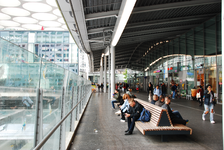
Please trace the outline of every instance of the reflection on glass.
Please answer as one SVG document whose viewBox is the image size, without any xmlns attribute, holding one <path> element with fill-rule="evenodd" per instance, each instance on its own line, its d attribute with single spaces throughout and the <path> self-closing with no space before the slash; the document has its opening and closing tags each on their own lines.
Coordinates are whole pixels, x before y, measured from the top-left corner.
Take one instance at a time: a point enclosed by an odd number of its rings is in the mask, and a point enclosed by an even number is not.
<svg viewBox="0 0 224 150">
<path fill-rule="evenodd" d="M 79 99 L 72 99 L 72 87 L 78 86 L 77 81 L 82 80 L 80 77 L 44 59 L 39 58 L 35 55 L 36 51 L 32 53 L 6 41 L 0 38 L 0 96 L 0 136 L 1 142 L 0 140 L 1 149 L 6 150 L 11 149 L 16 150 L 29 149 L 33 149 L 34 145 L 35 127 L 37 115 L 36 113 L 37 105 L 37 91 L 39 88 L 43 89 L 42 107 L 37 111 L 42 111 L 42 124 L 40 124 L 43 133 L 43 137 L 48 134 L 61 119 L 62 105 L 62 96 L 63 86 L 65 90 L 64 103 L 65 110 L 63 117 L 73 108 L 72 101 L 75 104 L 74 100 L 81 100 Z M 58 128 L 43 147 L 43 149 L 59 149 L 60 128 Z M 71 130 L 70 126 L 75 124 L 75 120 L 71 121 L 71 116 L 64 123 L 65 134 L 65 138 L 69 138 Z M 86 85 L 90 85 L 90 81 L 84 81 L 82 86 Z M 74 117 L 78 116 L 81 114 L 73 113 Z M 84 95 L 89 97 L 90 92 Z M 87 91 L 91 91 L 90 87 Z M 79 109 L 83 111 L 83 107 Z M 74 131 L 73 127 L 72 131 Z"/>
</svg>

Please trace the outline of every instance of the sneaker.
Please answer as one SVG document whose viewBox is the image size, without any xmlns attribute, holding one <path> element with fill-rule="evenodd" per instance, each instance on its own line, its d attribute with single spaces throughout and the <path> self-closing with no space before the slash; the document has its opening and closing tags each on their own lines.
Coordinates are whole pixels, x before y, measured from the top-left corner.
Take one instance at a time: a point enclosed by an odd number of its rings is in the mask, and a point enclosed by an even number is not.
<svg viewBox="0 0 224 150">
<path fill-rule="evenodd" d="M 215 121 L 211 121 L 212 124 L 215 124 Z"/>
<path fill-rule="evenodd" d="M 117 114 L 117 115 L 122 113 L 120 111 L 120 110 L 114 113 Z"/>
<path fill-rule="evenodd" d="M 202 116 L 202 120 L 205 121 L 205 117 Z"/>
<path fill-rule="evenodd" d="M 120 122 L 125 122 L 125 120 L 121 119 Z"/>
</svg>

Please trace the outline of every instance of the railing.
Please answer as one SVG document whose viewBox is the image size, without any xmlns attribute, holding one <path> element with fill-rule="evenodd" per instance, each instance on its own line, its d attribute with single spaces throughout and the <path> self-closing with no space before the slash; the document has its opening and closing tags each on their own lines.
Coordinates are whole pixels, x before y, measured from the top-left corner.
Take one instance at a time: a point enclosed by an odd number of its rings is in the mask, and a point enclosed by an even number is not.
<svg viewBox="0 0 224 150">
<path fill-rule="evenodd" d="M 60 149 L 62 150 L 66 149 L 79 122 L 91 94 L 91 82 L 67 70 L 36 56 L 36 55 L 13 44 L 0 38 L 0 149 L 30 150 L 31 149 L 52 149 L 56 150 Z"/>
</svg>

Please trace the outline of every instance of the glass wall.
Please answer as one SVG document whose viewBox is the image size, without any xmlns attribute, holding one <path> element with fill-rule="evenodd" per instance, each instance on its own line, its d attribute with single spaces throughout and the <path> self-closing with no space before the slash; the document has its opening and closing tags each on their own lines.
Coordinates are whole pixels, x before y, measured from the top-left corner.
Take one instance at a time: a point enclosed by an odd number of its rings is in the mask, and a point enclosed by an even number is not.
<svg viewBox="0 0 224 150">
<path fill-rule="evenodd" d="M 79 59 L 79 50 L 77 46 L 70 35 L 68 31 L 1 31 L 0 33 L 0 37 L 1 37 L 23 48 L 28 50 L 36 55 L 63 67 L 77 74 L 79 73 L 79 69 L 78 65 Z M 33 59 L 28 59 L 31 60 Z"/>
<path fill-rule="evenodd" d="M 144 70 L 148 75 L 150 79 L 148 82 L 153 82 L 153 84 L 160 84 L 163 82 L 165 82 L 169 88 L 171 82 L 177 83 L 180 90 L 184 89 L 189 95 L 192 88 L 198 88 L 201 84 L 205 89 L 207 85 L 211 85 L 214 92 L 217 98 L 219 103 L 222 103 L 221 94 L 222 96 L 222 78 L 221 76 L 222 72 L 221 68 L 222 64 L 221 47 L 221 17 L 219 13 L 218 15 L 210 19 L 204 23 L 196 27 L 181 35 L 175 39 L 171 40 L 159 41 L 154 41 L 149 47 L 147 51 L 144 56 L 145 64 Z"/>
<path fill-rule="evenodd" d="M 0 39 L 0 116 L 1 114 L 0 123 L 0 141 L 1 149 L 28 150 L 32 149 L 47 135 L 76 104 L 79 104 L 70 115 L 54 133 L 44 145 L 43 149 L 59 149 L 59 143 L 61 143 L 62 149 L 66 149 L 66 141 L 70 140 L 78 121 L 89 98 L 91 93 L 91 82 L 82 78 L 70 71 L 65 69 L 38 56 L 1 38 Z M 25 35 L 19 35 L 20 37 Z M 43 94 L 40 94 L 41 90 Z"/>
</svg>

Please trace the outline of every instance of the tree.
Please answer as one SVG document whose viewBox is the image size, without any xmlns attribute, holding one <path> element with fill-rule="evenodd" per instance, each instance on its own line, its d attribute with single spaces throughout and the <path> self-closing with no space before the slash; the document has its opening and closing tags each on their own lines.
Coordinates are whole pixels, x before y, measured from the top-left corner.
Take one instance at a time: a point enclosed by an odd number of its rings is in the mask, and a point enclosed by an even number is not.
<svg viewBox="0 0 224 150">
<path fill-rule="evenodd" d="M 124 82 L 127 83 L 127 69 L 125 69 L 124 73 L 123 73 L 125 81 L 124 79 Z"/>
</svg>

